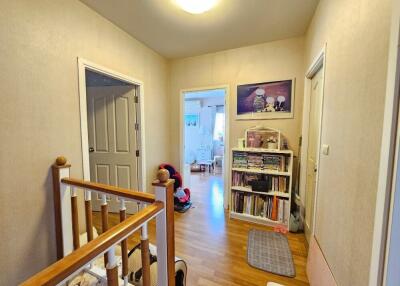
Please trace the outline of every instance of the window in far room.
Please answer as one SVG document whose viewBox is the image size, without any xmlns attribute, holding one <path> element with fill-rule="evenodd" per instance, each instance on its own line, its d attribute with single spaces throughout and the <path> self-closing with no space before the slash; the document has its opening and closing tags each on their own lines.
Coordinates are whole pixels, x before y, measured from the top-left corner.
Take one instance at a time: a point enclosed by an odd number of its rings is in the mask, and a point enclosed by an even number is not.
<svg viewBox="0 0 400 286">
<path fill-rule="evenodd" d="M 213 138 L 214 140 L 223 142 L 224 140 L 225 122 L 225 115 L 223 110 L 218 110 L 219 109 L 218 107 L 217 111 L 215 118 L 215 122 Z"/>
</svg>

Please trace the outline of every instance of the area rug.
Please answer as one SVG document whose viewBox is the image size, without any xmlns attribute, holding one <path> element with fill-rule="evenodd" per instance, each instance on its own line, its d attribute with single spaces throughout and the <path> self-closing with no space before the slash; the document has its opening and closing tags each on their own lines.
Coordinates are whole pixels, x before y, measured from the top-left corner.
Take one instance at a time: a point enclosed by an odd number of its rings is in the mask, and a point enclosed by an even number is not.
<svg viewBox="0 0 400 286">
<path fill-rule="evenodd" d="M 286 236 L 280 233 L 270 232 L 253 229 L 249 231 L 247 253 L 248 264 L 256 268 L 276 274 L 289 277 L 295 277 L 295 267 L 293 261 L 292 254 Z"/>
</svg>

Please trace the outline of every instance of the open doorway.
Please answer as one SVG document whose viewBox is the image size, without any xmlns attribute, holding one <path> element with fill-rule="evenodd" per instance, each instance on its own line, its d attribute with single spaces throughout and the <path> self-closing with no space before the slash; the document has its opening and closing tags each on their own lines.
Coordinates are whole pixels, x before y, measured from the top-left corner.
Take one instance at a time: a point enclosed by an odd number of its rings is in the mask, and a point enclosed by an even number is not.
<svg viewBox="0 0 400 286">
<path fill-rule="evenodd" d="M 80 89 L 82 144 L 84 179 L 91 181 L 133 190 L 141 190 L 143 185 L 142 172 L 142 159 L 140 123 L 141 115 L 141 109 L 139 103 L 140 86 L 133 81 L 129 80 L 105 70 L 99 69 L 85 63 L 80 63 Z M 119 212 L 120 202 L 117 197 L 106 196 L 109 212 Z M 93 210 L 98 211 L 103 203 L 103 198 L 96 194 L 92 194 Z M 136 213 L 138 206 L 135 202 L 126 202 L 127 213 Z"/>
<path fill-rule="evenodd" d="M 227 135 L 226 132 L 227 115 L 226 108 L 226 88 L 216 88 L 214 89 L 203 89 L 186 91 L 182 93 L 183 99 L 182 127 L 183 141 L 182 156 L 184 172 L 184 180 L 186 185 L 190 186 L 193 195 L 196 196 L 196 191 L 205 187 L 219 191 L 215 195 L 216 200 L 210 203 L 218 203 L 223 211 L 224 204 L 225 176 Z"/>
</svg>

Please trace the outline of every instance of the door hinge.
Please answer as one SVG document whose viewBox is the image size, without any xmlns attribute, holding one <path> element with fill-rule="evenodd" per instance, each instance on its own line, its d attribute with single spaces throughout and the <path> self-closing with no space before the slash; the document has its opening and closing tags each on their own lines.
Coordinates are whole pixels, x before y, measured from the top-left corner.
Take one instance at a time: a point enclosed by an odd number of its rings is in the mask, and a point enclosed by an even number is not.
<svg viewBox="0 0 400 286">
<path fill-rule="evenodd" d="M 136 150 L 136 157 L 139 157 L 140 155 L 140 154 L 139 150 Z"/>
<path fill-rule="evenodd" d="M 134 102 L 137 103 L 139 102 L 139 97 L 138 96 L 134 96 Z"/>
<path fill-rule="evenodd" d="M 135 130 L 139 130 L 139 123 L 135 123 Z"/>
</svg>

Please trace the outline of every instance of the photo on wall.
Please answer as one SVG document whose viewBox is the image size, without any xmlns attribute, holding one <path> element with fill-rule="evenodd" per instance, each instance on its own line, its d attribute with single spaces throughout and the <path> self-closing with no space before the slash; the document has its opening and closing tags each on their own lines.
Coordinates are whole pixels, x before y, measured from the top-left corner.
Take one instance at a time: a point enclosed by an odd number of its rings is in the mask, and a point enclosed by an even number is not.
<svg viewBox="0 0 400 286">
<path fill-rule="evenodd" d="M 186 127 L 195 128 L 199 128 L 199 118 L 200 118 L 199 114 L 185 114 L 184 120 L 185 124 Z"/>
<path fill-rule="evenodd" d="M 294 110 L 294 79 L 286 80 L 251 84 L 239 85 L 237 87 L 237 119 L 249 120 L 250 119 L 276 119 L 293 118 Z"/>
</svg>

